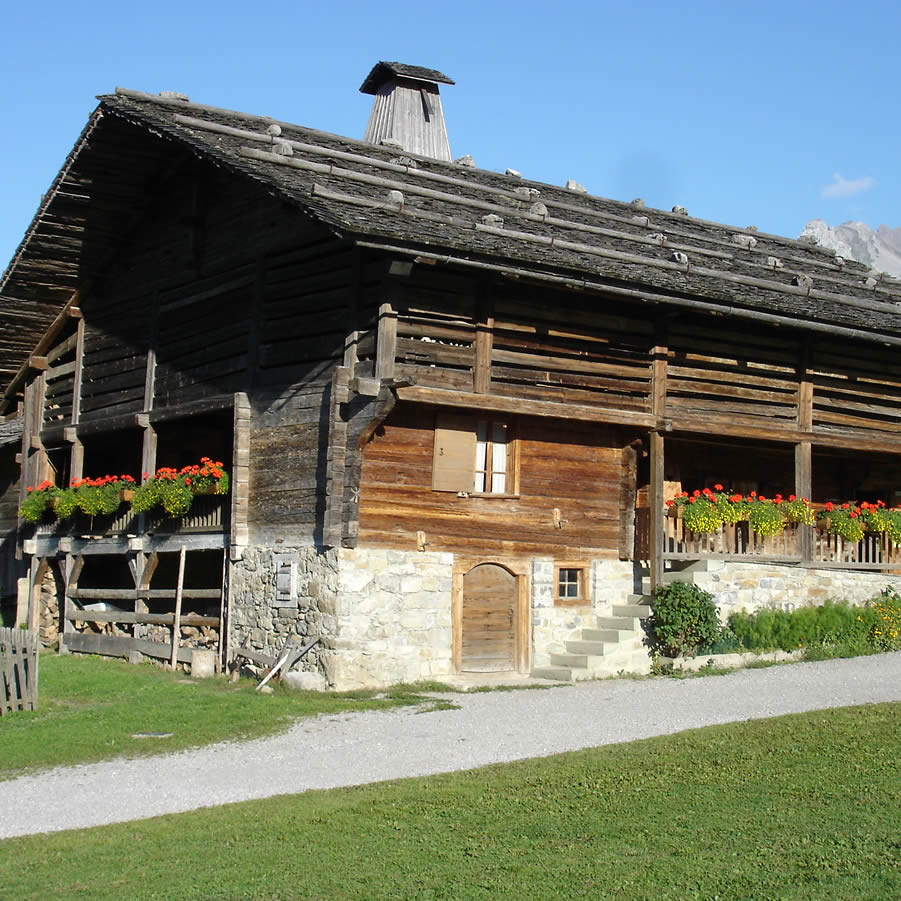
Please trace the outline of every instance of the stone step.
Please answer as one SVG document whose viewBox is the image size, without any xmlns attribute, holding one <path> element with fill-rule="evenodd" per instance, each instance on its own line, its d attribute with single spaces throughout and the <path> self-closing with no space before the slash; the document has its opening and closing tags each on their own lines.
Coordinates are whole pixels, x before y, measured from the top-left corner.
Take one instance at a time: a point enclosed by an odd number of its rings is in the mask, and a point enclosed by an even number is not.
<svg viewBox="0 0 901 901">
<path fill-rule="evenodd" d="M 634 631 L 630 629 L 595 628 L 582 628 L 581 637 L 584 640 L 609 643 L 617 643 L 629 636 Z"/>
<path fill-rule="evenodd" d="M 579 655 L 596 656 L 601 657 L 612 648 L 612 644 L 599 641 L 585 640 L 567 640 L 564 644 L 566 651 L 571 654 Z"/>
<path fill-rule="evenodd" d="M 626 605 L 612 605 L 612 615 L 617 616 L 644 619 L 650 616 L 652 611 L 652 607 L 645 605 L 630 604 Z"/>
<path fill-rule="evenodd" d="M 530 674 L 532 678 L 552 680 L 555 681 L 575 681 L 574 671 L 572 668 L 561 666 L 546 666 L 542 667 L 533 668 Z"/>
<path fill-rule="evenodd" d="M 647 594 L 630 594 L 627 598 L 627 603 L 631 605 L 648 606 L 652 604 L 653 596 L 649 593 Z"/>
<path fill-rule="evenodd" d="M 596 619 L 598 629 L 611 629 L 628 632 L 633 631 L 639 628 L 639 618 L 635 617 L 613 616 L 598 616 Z"/>
<path fill-rule="evenodd" d="M 560 653 L 550 653 L 550 662 L 552 666 L 561 666 L 573 669 L 587 669 L 593 659 L 587 655 L 583 655 Z"/>
</svg>

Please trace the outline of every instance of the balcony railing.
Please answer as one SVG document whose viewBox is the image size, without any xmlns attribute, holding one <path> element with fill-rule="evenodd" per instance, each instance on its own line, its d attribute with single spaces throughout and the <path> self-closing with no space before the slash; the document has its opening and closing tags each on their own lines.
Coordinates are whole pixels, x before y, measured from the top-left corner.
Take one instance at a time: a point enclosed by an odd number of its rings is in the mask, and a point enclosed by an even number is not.
<svg viewBox="0 0 901 901">
<path fill-rule="evenodd" d="M 671 508 L 664 519 L 663 538 L 663 560 L 722 559 L 799 564 L 812 568 L 836 568 L 876 570 L 901 569 L 901 547 L 894 545 L 885 533 L 866 533 L 861 541 L 848 541 L 814 526 L 788 523 L 783 531 L 773 536 L 760 536 L 753 531 L 747 522 L 723 524 L 713 533 L 694 533 L 686 527 L 679 508 Z M 635 559 L 650 560 L 650 509 L 644 507 L 636 509 Z M 811 548 L 805 557 L 804 544 Z"/>
<path fill-rule="evenodd" d="M 191 508 L 184 516 L 171 518 L 158 508 L 143 514 L 134 514 L 124 505 L 114 514 L 94 516 L 79 514 L 71 518 L 37 525 L 35 537 L 46 538 L 75 536 L 98 537 L 160 533 L 205 533 L 226 531 L 228 525 L 229 497 L 217 495 L 202 495 L 194 498 Z"/>
</svg>

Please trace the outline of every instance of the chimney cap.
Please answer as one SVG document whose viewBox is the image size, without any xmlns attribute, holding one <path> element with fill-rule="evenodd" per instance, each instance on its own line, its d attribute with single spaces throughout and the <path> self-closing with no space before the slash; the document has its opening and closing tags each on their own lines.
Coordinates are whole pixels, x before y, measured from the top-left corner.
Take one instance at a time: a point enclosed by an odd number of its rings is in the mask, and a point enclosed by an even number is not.
<svg viewBox="0 0 901 901">
<path fill-rule="evenodd" d="M 393 77 L 398 77 L 431 83 L 456 84 L 453 80 L 439 71 L 422 67 L 409 65 L 397 62 L 380 61 L 375 65 L 366 78 L 360 88 L 360 92 L 370 94 L 376 94 L 381 85 Z"/>
</svg>

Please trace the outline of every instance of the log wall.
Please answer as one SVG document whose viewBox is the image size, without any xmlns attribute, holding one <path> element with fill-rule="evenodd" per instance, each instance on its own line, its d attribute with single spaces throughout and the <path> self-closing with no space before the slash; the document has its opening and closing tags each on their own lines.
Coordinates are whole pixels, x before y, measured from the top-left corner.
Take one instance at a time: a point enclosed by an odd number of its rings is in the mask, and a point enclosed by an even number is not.
<svg viewBox="0 0 901 901">
<path fill-rule="evenodd" d="M 519 495 L 459 497 L 453 492 L 431 490 L 436 410 L 399 405 L 364 447 L 359 511 L 361 544 L 416 549 L 418 532 L 424 532 L 428 550 L 462 552 L 478 555 L 503 554 L 513 556 L 552 555 L 560 559 L 580 559 L 591 556 L 617 555 L 620 541 L 620 511 L 623 472 L 622 459 L 624 438 L 615 427 L 526 419 L 515 421 L 519 462 Z"/>
</svg>

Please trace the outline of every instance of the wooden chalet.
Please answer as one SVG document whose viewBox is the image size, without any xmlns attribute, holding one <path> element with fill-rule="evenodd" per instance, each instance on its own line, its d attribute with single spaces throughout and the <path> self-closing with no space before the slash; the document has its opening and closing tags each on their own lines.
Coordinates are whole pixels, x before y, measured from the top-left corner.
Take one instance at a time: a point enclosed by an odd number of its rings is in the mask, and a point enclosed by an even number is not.
<svg viewBox="0 0 901 901">
<path fill-rule="evenodd" d="M 901 307 L 901 283 L 811 244 L 587 194 L 575 182 L 559 188 L 451 161 L 437 87 L 451 81 L 433 70 L 380 62 L 363 85 L 376 99 L 366 142 L 191 102 L 184 96 L 122 90 L 101 97 L 0 282 L 0 367 L 4 392 L 0 436 L 2 592 L 17 599 L 19 621 L 56 620 L 63 650 L 190 660 L 195 649 L 213 649 L 223 667 L 239 657 L 266 663 L 293 637 L 320 640 L 302 664 L 330 687 L 346 688 L 475 671 L 520 671 L 569 678 L 648 666 L 640 629 L 643 589 L 679 569 L 713 589 L 725 606 L 801 603 L 838 593 L 873 595 L 901 564 L 878 540 L 840 548 L 804 525 L 769 543 L 697 538 L 666 517 L 664 500 L 674 492 L 713 485 L 811 497 L 901 500 Z M 27 486 L 110 472 L 147 473 L 196 461 L 203 454 L 223 461 L 233 477 L 229 496 L 197 498 L 189 514 L 175 520 L 151 513 L 25 524 L 15 516 Z"/>
</svg>

